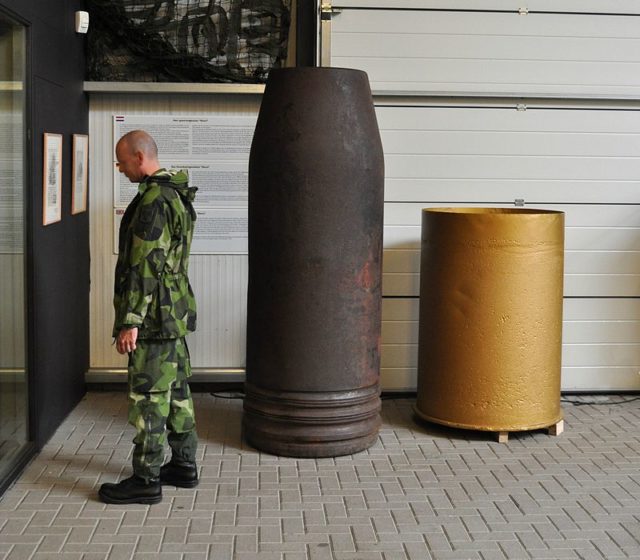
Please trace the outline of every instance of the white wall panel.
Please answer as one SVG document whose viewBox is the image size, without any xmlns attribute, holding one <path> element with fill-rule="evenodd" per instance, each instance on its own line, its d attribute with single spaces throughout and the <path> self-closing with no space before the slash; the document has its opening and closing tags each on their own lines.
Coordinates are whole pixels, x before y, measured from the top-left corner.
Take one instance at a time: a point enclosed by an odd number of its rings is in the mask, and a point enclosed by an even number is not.
<svg viewBox="0 0 640 560">
<path fill-rule="evenodd" d="M 416 390 L 416 366 L 402 366 L 401 363 L 417 363 L 418 324 L 419 310 L 418 300 L 409 298 L 383 298 L 382 309 L 382 348 L 381 386 L 386 390 L 405 391 Z M 399 353 L 397 347 L 404 346 L 404 351 Z M 414 356 L 408 360 L 407 356 Z"/>
<path fill-rule="evenodd" d="M 576 12 L 620 14 L 640 14 L 640 7 L 637 0 L 528 0 L 524 2 L 520 0 L 337 0 L 331 4 L 337 8 L 374 8 L 428 10 L 436 9 L 455 10 L 505 10 L 518 12 L 521 8 L 526 7 L 529 11 L 562 12 Z"/>
<path fill-rule="evenodd" d="M 345 8 L 333 16 L 331 23 L 331 66 L 363 69 L 367 72 L 374 92 L 506 95 L 551 95 L 563 97 L 640 97 L 640 18 L 636 15 L 623 16 L 587 13 L 559 13 L 558 2 L 552 13 L 537 13 L 531 10 L 525 15 L 512 11 L 478 11 L 486 8 L 478 1 L 472 11 L 426 10 L 414 9 L 405 10 L 355 9 Z"/>
<path fill-rule="evenodd" d="M 564 390 L 612 390 L 637 389 L 640 369 L 640 301 L 636 299 L 611 298 L 603 299 L 568 298 L 564 301 L 562 386 Z M 395 298 L 385 300 L 383 307 L 383 320 L 382 373 L 386 386 L 398 390 L 414 389 L 417 376 L 419 298 Z"/>
<path fill-rule="evenodd" d="M 636 299 L 565 299 L 564 311 L 563 348 L 563 386 L 568 389 L 637 389 L 640 377 L 640 300 Z"/>
<path fill-rule="evenodd" d="M 337 10 L 331 21 L 331 65 L 364 69 L 370 76 L 385 154 L 385 195 L 382 387 L 399 390 L 416 388 L 421 212 L 423 207 L 460 206 L 514 207 L 524 201 L 525 207 L 565 211 L 566 228 L 564 337 L 562 387 L 566 390 L 620 390 L 640 387 L 640 163 L 640 3 L 630 0 L 430 0 L 348 0 L 332 3 Z"/>
<path fill-rule="evenodd" d="M 455 105 L 440 106 L 432 100 L 429 106 L 377 106 L 377 112 L 385 153 L 386 164 L 383 293 L 387 302 L 383 325 L 383 378 L 386 388 L 410 389 L 416 378 L 418 319 L 387 321 L 386 316 L 402 298 L 412 297 L 417 315 L 419 290 L 420 248 L 422 209 L 430 207 L 487 206 L 513 208 L 515 199 L 526 200 L 526 207 L 563 211 L 565 215 L 565 293 L 566 297 L 563 360 L 563 388 L 567 390 L 630 389 L 640 387 L 640 307 L 636 302 L 640 291 L 640 110 L 532 106 L 523 111 L 507 107 Z M 625 307 L 631 302 L 637 311 L 635 316 Z M 586 311 L 586 316 L 575 318 L 571 314 Z M 601 315 L 606 309 L 609 314 L 603 321 Z"/>
<path fill-rule="evenodd" d="M 640 232 L 637 227 L 593 227 L 573 226 L 565 229 L 565 245 L 581 250 L 602 251 L 640 251 Z M 388 225 L 384 227 L 385 244 L 387 251 L 385 255 L 385 270 L 389 272 L 398 271 L 390 264 L 398 259 L 398 255 L 388 254 L 394 251 L 401 251 L 409 249 L 420 249 L 420 226 L 402 226 Z M 434 206 L 433 204 L 425 203 L 424 207 Z M 563 208 L 558 205 L 554 205 L 555 208 Z M 568 221 L 567 216 L 565 212 L 565 220 Z M 420 205 L 420 211 L 424 205 Z"/>
<path fill-rule="evenodd" d="M 383 275 L 382 289 L 383 297 L 418 297 L 420 289 L 419 275 L 414 273 L 385 273 Z"/>
<path fill-rule="evenodd" d="M 415 368 L 381 368 L 380 373 L 380 384 L 384 391 L 406 391 L 415 392 L 417 385 L 417 374 Z"/>
<path fill-rule="evenodd" d="M 417 345 L 407 344 L 386 344 L 385 342 L 383 349 L 381 359 L 381 368 L 394 367 L 400 367 L 417 368 Z"/>
<path fill-rule="evenodd" d="M 514 207 L 514 199 L 523 199 L 528 207 L 564 211 L 566 224 L 565 291 L 566 296 L 640 296 L 640 208 L 638 196 L 640 189 L 640 110 L 553 108 L 534 107 L 523 111 L 509 108 L 431 105 L 406 107 L 377 106 L 377 112 L 385 154 L 386 169 L 383 291 L 385 296 L 419 296 L 419 270 L 420 228 L 423 208 L 446 206 L 477 206 Z"/>
<path fill-rule="evenodd" d="M 91 175 L 90 179 L 91 259 L 91 369 L 117 369 L 126 367 L 126 360 L 118 355 L 111 344 L 113 273 L 116 259 L 112 245 L 112 208 L 113 204 L 112 165 L 113 159 L 112 118 L 113 114 L 212 115 L 257 115 L 261 98 L 251 95 L 174 95 L 92 94 L 90 102 Z M 190 264 L 190 273 L 198 305 L 198 331 L 188 338 L 193 365 L 197 368 L 230 370 L 244 367 L 245 355 L 247 255 L 193 255 Z"/>
<path fill-rule="evenodd" d="M 640 225 L 640 204 L 627 205 L 615 204 L 550 204 L 538 203 L 534 205 L 527 204 L 526 208 L 534 208 L 561 211 L 565 212 L 565 227 L 570 228 L 598 227 L 603 228 L 626 228 L 635 231 Z M 443 207 L 454 206 L 443 202 L 434 202 L 426 201 L 421 203 L 417 202 L 411 203 L 386 203 L 384 216 L 385 226 L 409 226 L 420 227 L 422 209 L 430 207 Z M 456 205 L 456 207 L 483 207 L 483 202 L 473 202 L 462 205 Z M 513 203 L 495 204 L 495 207 L 514 207 Z"/>
<path fill-rule="evenodd" d="M 565 212 L 565 296 L 640 297 L 640 205 L 555 205 L 537 204 L 535 208 Z M 383 272 L 383 292 L 385 296 L 419 296 L 420 248 L 422 208 L 429 207 L 454 206 L 446 203 L 387 203 L 385 207 L 385 225 L 385 230 Z M 478 202 L 467 206 L 484 206 Z M 393 223 L 404 224 L 399 227 Z"/>
<path fill-rule="evenodd" d="M 637 193 L 640 182 L 640 110 L 618 110 L 530 108 L 522 112 L 512 108 L 451 106 L 396 107 L 380 106 L 376 109 L 385 155 L 385 200 L 390 201 L 409 201 L 413 200 L 463 202 L 479 201 L 512 202 L 516 198 L 522 198 L 531 203 L 576 202 L 638 203 Z"/>
<path fill-rule="evenodd" d="M 600 203 L 604 192 L 609 202 L 635 204 L 638 200 L 638 180 L 596 181 L 589 179 L 579 181 L 552 178 L 544 180 L 492 178 L 494 179 L 480 179 L 471 177 L 450 179 L 446 178 L 400 178 L 388 177 L 385 183 L 385 195 L 388 200 L 409 202 L 424 199 L 432 201 L 446 201 L 460 205 L 482 197 L 484 193 L 491 193 L 491 199 L 485 199 L 485 203 L 494 202 L 513 201 L 517 198 L 524 198 L 525 194 L 535 193 L 535 199 L 553 203 L 569 203 L 577 192 L 583 203 Z M 529 204 L 535 204 L 536 200 L 529 200 Z"/>
</svg>

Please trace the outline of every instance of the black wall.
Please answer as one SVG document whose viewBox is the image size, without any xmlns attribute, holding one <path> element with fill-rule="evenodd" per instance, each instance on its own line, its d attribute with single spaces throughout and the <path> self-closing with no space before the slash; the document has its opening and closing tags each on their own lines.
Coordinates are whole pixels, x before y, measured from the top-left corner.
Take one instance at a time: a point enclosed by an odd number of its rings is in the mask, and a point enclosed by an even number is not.
<svg viewBox="0 0 640 560">
<path fill-rule="evenodd" d="M 297 20 L 296 25 L 296 66 L 315 66 L 317 63 L 315 55 L 315 39 L 317 35 L 317 9 L 314 2 L 310 2 L 307 0 L 297 0 L 296 9 L 296 16 Z"/>
<path fill-rule="evenodd" d="M 89 365 L 89 211 L 71 216 L 71 159 L 72 133 L 88 134 L 88 101 L 83 91 L 85 36 L 74 31 L 75 11 L 84 9 L 84 0 L 0 0 L 0 10 L 28 26 L 28 124 L 31 133 L 29 141 L 30 174 L 28 186 L 27 229 L 28 358 L 30 405 L 30 436 L 39 450 L 85 393 L 84 375 Z M 46 226 L 42 226 L 43 132 L 58 133 L 63 135 L 62 187 L 62 221 Z"/>
</svg>

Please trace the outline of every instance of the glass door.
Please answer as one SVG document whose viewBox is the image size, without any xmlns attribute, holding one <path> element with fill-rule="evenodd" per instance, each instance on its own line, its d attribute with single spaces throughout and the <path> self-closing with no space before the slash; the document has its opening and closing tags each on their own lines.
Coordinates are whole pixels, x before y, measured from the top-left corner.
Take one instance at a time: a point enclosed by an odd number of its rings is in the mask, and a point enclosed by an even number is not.
<svg viewBox="0 0 640 560">
<path fill-rule="evenodd" d="M 26 38 L 26 28 L 0 13 L 0 484 L 15 467 L 28 443 L 28 408 L 26 370 L 25 297 L 25 214 L 26 168 L 25 162 Z"/>
</svg>

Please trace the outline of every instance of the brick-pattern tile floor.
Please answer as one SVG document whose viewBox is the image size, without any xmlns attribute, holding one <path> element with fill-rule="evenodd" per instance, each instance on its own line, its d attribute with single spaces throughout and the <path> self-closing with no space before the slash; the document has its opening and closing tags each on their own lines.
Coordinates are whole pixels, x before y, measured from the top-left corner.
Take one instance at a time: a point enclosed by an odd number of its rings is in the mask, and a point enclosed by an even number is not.
<svg viewBox="0 0 640 560">
<path fill-rule="evenodd" d="M 119 506 L 101 504 L 96 493 L 100 483 L 129 476 L 132 429 L 126 423 L 126 399 L 123 393 L 89 393 L 0 502 L 0 559 L 139 560 L 423 560 L 616 559 L 640 557 L 640 401 L 623 396 L 584 396 L 571 399 L 598 404 L 563 404 L 566 431 L 556 438 L 540 431 L 511 434 L 508 444 L 498 444 L 492 434 L 449 429 L 415 421 L 412 398 L 383 401 L 383 427 L 377 444 L 364 453 L 332 459 L 290 459 L 257 452 L 241 441 L 242 401 L 195 393 L 200 440 L 199 457 L 201 484 L 194 490 L 165 487 L 162 504 Z"/>
</svg>

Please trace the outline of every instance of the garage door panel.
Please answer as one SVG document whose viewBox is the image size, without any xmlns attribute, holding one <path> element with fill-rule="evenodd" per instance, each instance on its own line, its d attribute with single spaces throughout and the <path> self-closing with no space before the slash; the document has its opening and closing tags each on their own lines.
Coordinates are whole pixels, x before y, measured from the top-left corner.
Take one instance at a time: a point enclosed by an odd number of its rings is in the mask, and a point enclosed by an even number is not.
<svg viewBox="0 0 640 560">
<path fill-rule="evenodd" d="M 638 37 L 635 18 L 622 18 L 603 15 L 588 15 L 580 17 L 569 14 L 545 14 L 531 13 L 525 18 L 516 11 L 504 13 L 482 12 L 483 7 L 482 3 L 476 3 L 475 8 L 479 11 L 467 12 L 406 10 L 408 11 L 378 10 L 345 10 L 333 17 L 332 36 L 354 32 L 359 35 L 368 34 L 377 34 L 371 40 L 384 44 L 386 37 L 400 34 L 409 35 L 421 35 L 440 34 L 445 38 L 449 35 L 460 35 L 510 37 L 531 37 L 555 39 L 568 37 L 585 38 L 601 38 L 606 39 L 614 37 L 634 39 Z M 566 54 L 561 52 L 555 54 L 558 58 Z M 503 45 L 503 52 L 507 52 L 508 45 Z"/>
<path fill-rule="evenodd" d="M 606 366 L 604 367 L 563 367 L 561 374 L 561 387 L 564 392 L 621 391 L 638 391 L 638 368 L 632 367 L 622 367 Z M 380 380 L 383 391 L 415 391 L 417 387 L 417 368 L 387 367 L 380 369 Z"/>
<path fill-rule="evenodd" d="M 564 275 L 564 297 L 640 297 L 640 275 L 615 275 L 609 274 L 605 276 L 589 275 Z M 420 292 L 419 274 L 403 273 L 385 273 L 383 276 L 382 291 L 384 297 L 418 297 Z"/>
<path fill-rule="evenodd" d="M 447 11 L 346 9 L 333 16 L 331 26 L 331 66 L 357 68 L 367 71 L 374 92 L 379 91 L 520 94 L 524 91 L 542 93 L 570 92 L 574 95 L 640 95 L 640 58 L 638 20 L 636 16 L 620 17 L 590 14 L 549 14 L 533 13 L 523 16 L 515 12 L 465 12 Z"/>
<path fill-rule="evenodd" d="M 625 344 L 621 343 L 615 344 L 610 343 L 608 344 L 569 344 L 563 345 L 563 362 L 567 367 L 576 366 L 582 367 L 587 366 L 627 366 L 640 367 L 640 344 Z"/>
<path fill-rule="evenodd" d="M 460 131 L 406 130 L 386 130 L 381 133 L 384 150 L 388 160 L 390 155 L 441 155 L 458 154 L 472 156 L 479 154 L 501 156 L 505 154 L 532 157 L 546 156 L 551 157 L 577 157 L 615 158 L 624 157 L 639 158 L 640 150 L 640 135 L 607 133 L 595 134 L 541 131 L 524 133 L 515 131 L 484 132 Z"/>
<path fill-rule="evenodd" d="M 545 204 L 541 203 L 533 206 L 527 204 L 527 208 L 560 211 L 565 213 L 565 224 L 566 228 L 575 227 L 581 227 L 636 228 L 640 227 L 640 205 L 574 204 Z M 427 201 L 419 203 L 386 203 L 384 209 L 384 218 L 385 228 L 389 226 L 409 226 L 416 227 L 418 240 L 420 235 L 419 230 L 422 218 L 422 209 L 432 207 L 433 208 L 456 206 L 445 202 L 432 202 Z M 491 204 L 492 207 L 514 208 L 513 202 L 509 204 Z M 468 203 L 466 207 L 483 207 L 487 205 L 479 203 Z"/>
<path fill-rule="evenodd" d="M 416 298 L 399 298 L 389 299 L 391 298 L 382 300 L 382 320 L 391 322 L 394 321 L 418 321 L 419 313 L 419 309 Z"/>
<path fill-rule="evenodd" d="M 421 246 L 420 233 L 420 227 L 416 226 L 398 226 L 394 225 L 384 227 L 383 241 L 385 249 L 415 249 L 420 250 Z"/>
<path fill-rule="evenodd" d="M 596 299 L 590 298 L 564 299 L 562 390 L 625 389 L 637 389 L 640 369 L 640 300 L 619 298 Z M 387 379 L 392 386 L 415 378 L 417 367 L 419 298 L 406 299 L 396 298 L 384 300 L 382 349 Z"/>
<path fill-rule="evenodd" d="M 609 274 L 616 275 L 631 275 L 640 277 L 640 252 L 575 251 L 565 250 L 564 269 L 565 275 L 605 275 Z M 420 273 L 420 250 L 398 250 L 394 249 L 384 251 L 383 268 L 384 273 Z"/>
<path fill-rule="evenodd" d="M 640 253 L 634 252 L 610 252 L 570 251 L 566 250 L 564 262 L 565 268 L 565 275 L 581 274 L 584 275 L 592 274 L 597 275 L 605 275 L 610 274 L 619 276 L 624 275 L 640 276 Z"/>
<path fill-rule="evenodd" d="M 418 326 L 417 322 L 401 321 L 382 321 L 382 339 L 385 344 L 418 344 Z"/>
<path fill-rule="evenodd" d="M 585 181 L 589 180 L 600 181 L 620 181 L 640 176 L 640 158 L 612 157 L 608 158 L 592 157 L 579 158 L 567 156 L 543 156 L 437 155 L 391 154 L 385 156 L 385 175 L 390 178 L 424 178 L 469 179 L 550 180 Z"/>
<path fill-rule="evenodd" d="M 638 344 L 640 341 L 640 321 L 617 321 L 609 323 L 605 329 L 603 324 L 596 322 L 566 322 L 563 334 L 563 344 L 592 344 L 609 343 Z M 395 336 L 397 331 L 392 328 L 389 332 L 390 336 Z M 407 339 L 410 342 L 417 343 L 417 340 Z M 407 332 L 408 337 L 414 333 Z M 397 339 L 393 342 L 399 342 Z"/>
<path fill-rule="evenodd" d="M 602 300 L 576 298 L 566 299 L 564 304 L 563 341 L 564 345 L 640 344 L 640 311 L 637 300 L 614 299 Z M 403 299 L 386 299 L 383 312 L 383 344 L 418 344 L 419 322 L 419 298 Z"/>
<path fill-rule="evenodd" d="M 563 291 L 565 297 L 640 297 L 640 274 L 621 275 L 609 273 L 600 275 L 596 274 L 565 274 Z M 418 273 L 383 273 L 382 291 L 383 296 L 404 297 L 418 297 L 420 293 L 420 281 Z"/>
<path fill-rule="evenodd" d="M 518 197 L 530 202 L 587 202 L 636 203 L 640 173 L 640 110 L 551 109 L 535 108 L 524 111 L 502 108 L 476 107 L 426 107 L 377 107 L 377 113 L 385 152 L 386 200 L 391 201 L 395 199 L 449 201 L 479 200 L 512 202 Z"/>
<path fill-rule="evenodd" d="M 390 202 L 413 202 L 419 200 L 438 202 L 448 202 L 455 206 L 482 198 L 493 203 L 498 202 L 507 202 L 511 204 L 517 199 L 522 199 L 528 204 L 535 204 L 543 201 L 547 203 L 567 203 L 577 198 L 584 203 L 602 203 L 603 192 L 607 192 L 607 202 L 614 204 L 637 204 L 639 199 L 640 185 L 638 181 L 595 181 L 551 180 L 477 179 L 471 178 L 461 179 L 439 178 L 435 179 L 417 178 L 391 178 L 387 177 L 385 181 L 385 201 Z M 491 198 L 487 198 L 489 192 Z"/>
<path fill-rule="evenodd" d="M 566 229 L 565 236 L 565 246 L 570 249 L 579 250 L 609 251 L 635 252 L 640 251 L 640 227 L 617 227 L 570 227 Z M 637 258 L 636 254 L 631 257 Z"/>
<path fill-rule="evenodd" d="M 406 344 L 383 344 L 381 351 L 381 367 L 406 367 L 417 368 L 417 345 L 404 343 Z"/>
<path fill-rule="evenodd" d="M 476 92 L 480 94 L 504 94 L 541 93 L 572 92 L 576 95 L 640 96 L 640 62 L 583 62 L 578 65 L 573 61 L 531 61 L 500 59 L 486 60 L 482 59 L 456 60 L 449 58 L 442 60 L 411 58 L 380 58 L 337 56 L 332 58 L 332 66 L 360 69 L 368 74 L 373 93 L 388 93 L 396 90 L 403 93 L 446 93 Z M 423 81 L 423 76 L 433 76 L 428 82 Z"/>
<path fill-rule="evenodd" d="M 431 83 L 451 84 L 454 88 L 460 84 L 486 84 L 498 89 L 510 86 L 527 85 L 552 86 L 583 86 L 579 81 L 593 72 L 600 72 L 597 83 L 593 78 L 584 81 L 585 85 L 609 91 L 611 85 L 637 88 L 640 84 L 636 76 L 628 76 L 640 67 L 637 56 L 624 55 L 623 61 L 612 60 L 584 60 L 578 65 L 575 60 L 555 60 L 533 59 L 524 60 L 513 53 L 504 51 L 486 59 L 478 52 L 479 57 L 469 56 L 470 48 L 466 46 L 467 56 L 462 60 L 449 57 L 449 53 L 431 58 L 420 58 L 420 51 L 413 52 L 414 56 L 386 56 L 382 58 L 370 56 L 355 56 L 343 55 L 332 57 L 332 66 L 356 68 L 366 71 L 375 92 L 377 82 L 398 84 L 400 88 L 403 84 L 425 83 L 420 79 L 410 79 L 433 75 Z M 595 51 L 604 41 L 596 39 L 590 39 L 585 51 Z M 616 37 L 612 50 L 623 51 L 622 39 Z M 510 37 L 503 37 L 503 50 L 506 43 L 514 47 L 516 42 Z M 630 48 L 638 44 L 637 35 L 626 42 Z M 396 34 L 387 34 L 384 38 L 393 42 Z M 357 38 L 364 38 L 365 34 L 359 34 Z M 546 47 L 550 51 L 558 47 Z M 363 51 L 369 45 L 363 45 Z M 380 44 L 379 48 L 387 47 Z"/>
<path fill-rule="evenodd" d="M 424 61 L 421 64 L 431 64 L 445 53 L 448 59 L 468 59 L 471 51 L 474 60 L 485 59 L 494 62 L 525 59 L 529 61 L 552 61 L 561 56 L 561 60 L 572 63 L 578 60 L 594 63 L 603 62 L 637 62 L 638 58 L 636 53 L 640 50 L 640 41 L 632 32 L 629 38 L 593 38 L 589 41 L 575 37 L 556 37 L 553 43 L 542 44 L 538 36 L 521 36 L 506 34 L 502 31 L 491 35 L 470 35 L 470 30 L 466 30 L 467 35 L 462 42 L 457 34 L 448 36 L 386 31 L 385 36 L 386 41 L 379 41 L 379 32 L 341 32 L 334 35 L 332 42 L 332 49 L 340 54 L 340 58 L 359 59 L 380 59 L 382 63 L 388 63 L 392 60 Z M 513 50 L 505 53 L 505 44 L 508 40 Z"/>
<path fill-rule="evenodd" d="M 601 277 L 593 274 L 587 275 L 571 274 L 573 275 L 565 275 L 564 284 L 564 293 L 565 297 L 603 297 L 607 298 L 614 297 L 640 297 L 640 277 L 637 275 L 620 275 L 610 274 Z"/>
<path fill-rule="evenodd" d="M 578 322 L 599 322 L 606 323 L 620 321 L 640 321 L 640 300 L 636 299 L 610 298 L 605 299 L 564 299 L 564 314 L 566 320 Z"/>
<path fill-rule="evenodd" d="M 417 386 L 417 372 L 416 368 L 392 368 L 389 367 L 380 369 L 380 381 L 383 391 L 415 391 Z"/>
<path fill-rule="evenodd" d="M 620 341 L 640 344 L 640 299 L 612 298 L 565 298 L 563 304 L 563 341 L 567 343 L 600 343 L 613 341 L 617 332 L 621 329 L 625 329 L 630 333 L 635 333 L 634 338 L 630 340 Z M 383 304 L 383 321 L 410 323 L 417 328 L 419 317 L 419 298 L 397 298 L 385 300 Z"/>
<path fill-rule="evenodd" d="M 392 249 L 384 251 L 383 260 L 383 269 L 384 273 L 420 273 L 420 250 Z"/>
<path fill-rule="evenodd" d="M 420 287 L 419 284 L 419 275 L 414 273 L 384 273 L 382 283 L 382 295 L 386 297 L 415 297 L 419 296 Z"/>
<path fill-rule="evenodd" d="M 616 391 L 636 391 L 638 388 L 638 367 L 623 367 L 605 366 L 603 367 L 565 367 L 562 371 L 562 389 L 565 391 L 578 391 L 582 392 L 615 390 Z"/>
<path fill-rule="evenodd" d="M 606 227 L 565 227 L 565 248 L 569 250 L 592 251 L 613 251 L 632 252 L 631 259 L 638 259 L 636 252 L 640 251 L 640 228 L 620 227 Z M 386 226 L 384 230 L 385 247 L 392 251 L 412 249 L 420 251 L 421 243 L 420 239 L 421 231 L 420 226 Z M 400 254 L 385 253 L 385 260 L 399 258 Z M 391 271 L 396 269 L 385 269 Z"/>
<path fill-rule="evenodd" d="M 342 8 L 347 7 L 370 8 L 410 9 L 487 10 L 506 10 L 516 12 L 523 7 L 522 0 L 345 0 L 332 3 L 335 7 Z M 528 0 L 526 6 L 530 12 L 540 11 L 545 12 L 561 12 L 565 13 L 578 12 L 614 14 L 640 14 L 640 8 L 636 0 L 608 0 L 604 2 L 600 0 Z"/>
<path fill-rule="evenodd" d="M 388 131 L 428 131 L 445 133 L 458 131 L 491 135 L 497 132 L 504 133 L 516 133 L 523 138 L 531 134 L 544 133 L 552 137 L 575 139 L 581 135 L 599 135 L 603 137 L 610 135 L 622 141 L 628 135 L 636 135 L 640 130 L 640 112 L 636 106 L 622 107 L 603 107 L 594 104 L 584 107 L 565 107 L 556 104 L 552 107 L 546 107 L 539 101 L 523 100 L 522 103 L 511 101 L 505 107 L 484 105 L 478 101 L 465 103 L 459 100 L 456 105 L 445 105 L 441 102 L 424 100 L 419 105 L 405 106 L 385 106 L 375 97 L 377 121 L 383 138 Z M 485 145 L 483 150 L 491 149 L 491 145 Z M 525 106 L 527 110 L 518 110 Z M 465 143 L 464 137 L 461 142 Z"/>
<path fill-rule="evenodd" d="M 565 296 L 630 297 L 640 296 L 640 205 L 546 205 L 542 204 L 535 207 L 565 212 L 565 271 L 564 286 Z M 452 206 L 447 204 L 387 203 L 385 207 L 385 220 L 386 224 L 402 223 L 406 225 L 386 225 L 384 229 L 383 294 L 387 296 L 419 296 L 419 283 L 422 209 L 426 207 Z M 513 207 L 513 205 L 493 205 L 497 207 Z M 470 207 L 483 206 L 479 204 L 469 204 Z M 589 228 L 584 224 L 593 224 Z"/>
<path fill-rule="evenodd" d="M 526 4 L 530 15 L 516 15 L 522 3 L 506 0 L 352 0 L 362 10 L 344 10 L 333 17 L 332 64 L 367 70 L 374 91 L 387 96 L 374 97 L 385 155 L 385 210 L 383 283 L 382 385 L 403 390 L 416 381 L 422 208 L 435 207 L 492 207 L 554 210 L 565 212 L 565 255 L 562 389 L 567 390 L 636 389 L 640 387 L 640 160 L 640 108 L 634 100 L 640 99 L 640 17 L 640 4 L 623 0 L 602 1 L 532 0 Z M 372 5 L 390 8 L 417 8 L 414 12 L 390 9 L 368 10 Z M 566 13 L 533 13 L 537 10 Z"/>
</svg>

